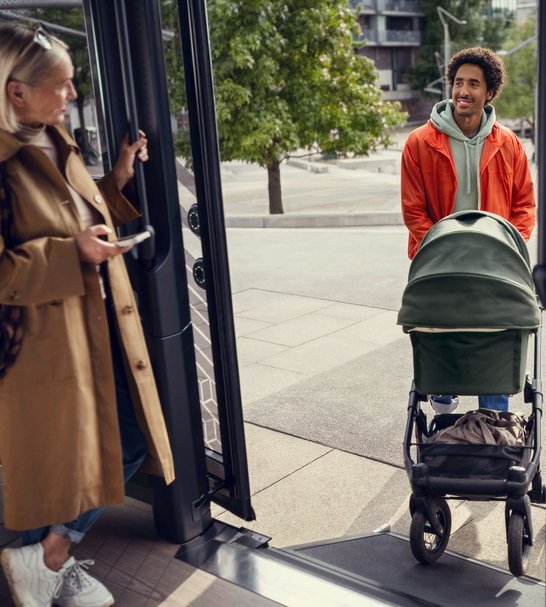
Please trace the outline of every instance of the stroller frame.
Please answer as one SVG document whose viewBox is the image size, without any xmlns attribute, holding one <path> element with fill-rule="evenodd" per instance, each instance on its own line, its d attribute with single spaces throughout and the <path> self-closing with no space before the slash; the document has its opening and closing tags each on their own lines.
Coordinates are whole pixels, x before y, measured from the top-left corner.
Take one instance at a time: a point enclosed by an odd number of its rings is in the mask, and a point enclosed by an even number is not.
<svg viewBox="0 0 546 607">
<path fill-rule="evenodd" d="M 419 404 L 427 400 L 427 396 L 418 392 L 414 380 L 409 394 L 408 413 L 403 447 L 405 468 L 412 488 L 409 507 L 412 520 L 410 530 L 410 546 L 415 557 L 423 564 L 431 564 L 439 558 L 447 546 L 451 529 L 451 514 L 446 499 L 466 499 L 470 501 L 505 500 L 505 520 L 509 568 L 514 576 L 523 576 L 526 570 L 530 549 L 533 544 L 533 529 L 530 503 L 546 504 L 546 486 L 543 481 L 540 468 L 542 411 L 543 399 L 541 372 L 541 348 L 542 326 L 529 332 L 534 336 L 533 378 L 526 377 L 524 388 L 524 401 L 531 404 L 532 408 L 526 428 L 529 438 L 524 449 L 531 449 L 531 456 L 526 466 L 512 464 L 504 478 L 481 478 L 445 476 L 437 472 L 431 473 L 427 464 L 420 460 L 420 452 L 425 443 L 423 438 L 429 434 L 426 417 Z M 454 422 L 459 416 L 455 414 L 443 414 L 442 418 L 452 418 Z"/>
</svg>

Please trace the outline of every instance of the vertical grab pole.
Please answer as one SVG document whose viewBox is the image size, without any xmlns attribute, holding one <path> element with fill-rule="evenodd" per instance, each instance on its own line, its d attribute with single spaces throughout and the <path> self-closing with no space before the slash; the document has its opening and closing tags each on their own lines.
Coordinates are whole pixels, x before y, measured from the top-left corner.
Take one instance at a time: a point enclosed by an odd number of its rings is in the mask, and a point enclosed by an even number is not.
<svg viewBox="0 0 546 607">
<path fill-rule="evenodd" d="M 120 63 L 126 110 L 129 121 L 129 137 L 131 143 L 138 141 L 140 134 L 138 115 L 131 57 L 130 45 L 125 0 L 114 0 L 113 5 L 120 52 Z M 139 203 L 142 214 L 143 229 L 151 232 L 151 237 L 141 244 L 138 253 L 140 258 L 150 266 L 155 254 L 155 232 L 150 222 L 149 211 L 143 165 L 137 160 L 135 164 L 135 177 L 139 199 Z"/>
<path fill-rule="evenodd" d="M 546 307 L 546 178 L 544 174 L 546 159 L 546 2 L 538 2 L 537 35 L 538 33 L 537 54 L 537 108 L 536 131 L 536 153 L 538 190 L 538 264 L 534 269 L 533 274 L 537 291 L 543 307 Z"/>
</svg>

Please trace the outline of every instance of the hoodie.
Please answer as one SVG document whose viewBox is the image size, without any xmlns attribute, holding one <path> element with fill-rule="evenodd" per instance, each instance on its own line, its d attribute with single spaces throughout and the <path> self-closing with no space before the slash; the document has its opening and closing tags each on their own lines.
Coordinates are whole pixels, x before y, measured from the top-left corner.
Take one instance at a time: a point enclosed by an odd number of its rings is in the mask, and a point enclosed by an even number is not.
<svg viewBox="0 0 546 607">
<path fill-rule="evenodd" d="M 431 115 L 431 122 L 439 131 L 448 135 L 456 170 L 458 184 L 453 212 L 480 208 L 479 165 L 484 141 L 490 133 L 496 120 L 495 109 L 490 105 L 485 106 L 479 130 L 474 136 L 470 138 L 463 134 L 454 119 L 452 102 L 445 100 L 434 105 Z"/>
</svg>

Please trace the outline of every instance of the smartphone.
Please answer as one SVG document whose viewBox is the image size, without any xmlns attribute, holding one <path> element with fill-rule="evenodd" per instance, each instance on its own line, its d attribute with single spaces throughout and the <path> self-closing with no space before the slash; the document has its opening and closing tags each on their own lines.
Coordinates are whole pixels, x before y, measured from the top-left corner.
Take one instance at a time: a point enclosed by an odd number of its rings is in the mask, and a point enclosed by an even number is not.
<svg viewBox="0 0 546 607">
<path fill-rule="evenodd" d="M 117 247 L 122 248 L 133 246 L 140 243 L 150 237 L 151 233 L 147 230 L 141 232 L 120 238 L 116 241 L 113 242 Z"/>
</svg>

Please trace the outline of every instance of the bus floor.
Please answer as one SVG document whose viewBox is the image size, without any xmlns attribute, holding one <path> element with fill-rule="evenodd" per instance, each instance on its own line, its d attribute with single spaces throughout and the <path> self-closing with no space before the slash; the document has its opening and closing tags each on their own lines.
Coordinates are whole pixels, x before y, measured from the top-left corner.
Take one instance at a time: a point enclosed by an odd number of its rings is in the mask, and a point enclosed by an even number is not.
<svg viewBox="0 0 546 607">
<path fill-rule="evenodd" d="M 114 596 L 116 607 L 217 607 L 229 605 L 240 607 L 276 607 L 278 603 L 259 596 L 250 591 L 205 572 L 174 558 L 180 545 L 167 543 L 158 537 L 153 524 L 150 506 L 128 497 L 124 505 L 108 508 L 81 544 L 73 549 L 74 556 L 79 560 L 91 559 L 95 561 L 89 572 L 107 586 Z M 14 607 L 5 578 L 0 571 L 0 607 Z M 17 535 L 0 527 L 0 545 L 5 547 L 11 544 L 18 545 Z"/>
</svg>

